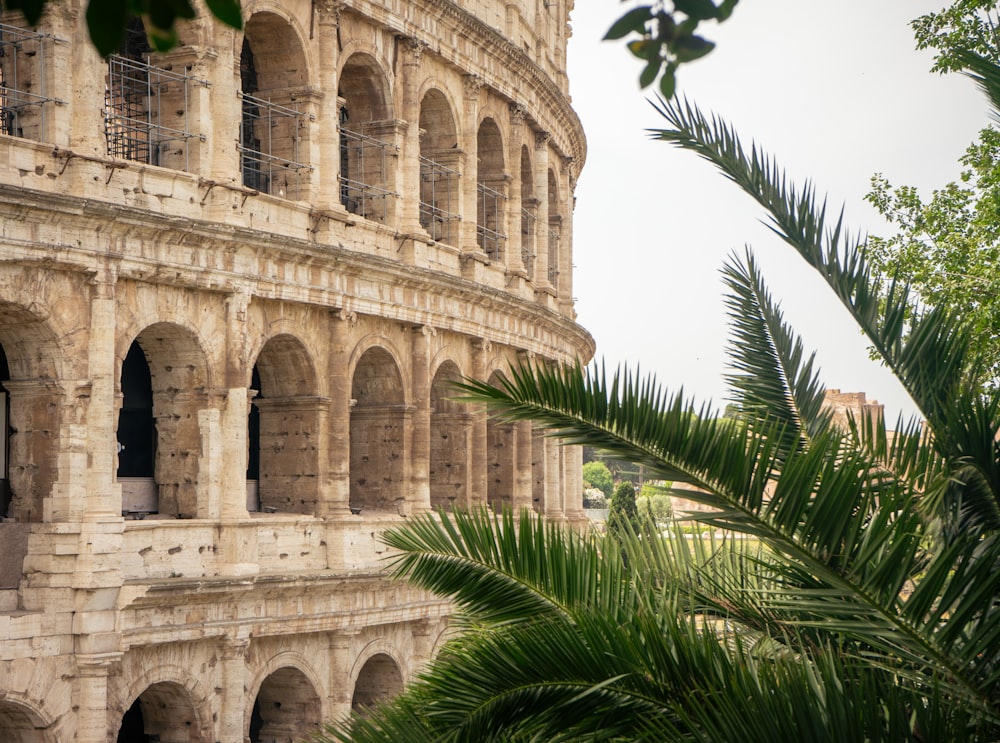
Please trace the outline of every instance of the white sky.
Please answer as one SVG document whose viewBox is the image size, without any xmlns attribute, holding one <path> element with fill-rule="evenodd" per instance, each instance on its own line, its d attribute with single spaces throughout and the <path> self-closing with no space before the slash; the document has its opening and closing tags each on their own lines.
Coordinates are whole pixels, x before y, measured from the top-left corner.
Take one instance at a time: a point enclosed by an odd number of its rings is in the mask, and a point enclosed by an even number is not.
<svg viewBox="0 0 1000 743">
<path fill-rule="evenodd" d="M 662 142 L 648 142 L 644 129 L 665 126 L 637 86 L 640 65 L 619 42 L 599 42 L 614 19 L 633 5 L 610 0 L 575 0 L 569 56 L 570 91 L 588 137 L 589 156 L 577 188 L 574 221 L 574 292 L 580 322 L 593 334 L 609 369 L 624 360 L 656 375 L 672 391 L 682 386 L 698 400 L 724 404 L 727 331 L 720 270 L 727 254 L 753 246 L 773 294 L 809 349 L 816 349 L 825 385 L 845 391 L 862 391 L 885 404 L 890 421 L 900 412 L 913 413 L 912 404 L 890 374 L 868 359 L 864 340 L 852 320 L 795 252 L 762 226 L 763 211 L 707 163 Z M 679 70 L 679 91 L 736 126 L 746 145 L 755 138 L 799 184 L 810 177 L 835 207 L 846 204 L 846 222 L 852 230 L 886 235 L 888 227 L 864 200 L 872 173 L 881 172 L 894 184 L 916 185 L 924 195 L 959 176 L 958 158 L 987 120 L 987 105 L 974 84 L 962 76 L 930 74 L 932 54 L 915 51 L 909 20 L 943 6 L 946 0 L 743 0 L 724 25 L 703 24 L 703 35 L 719 44 L 710 55 Z"/>
</svg>

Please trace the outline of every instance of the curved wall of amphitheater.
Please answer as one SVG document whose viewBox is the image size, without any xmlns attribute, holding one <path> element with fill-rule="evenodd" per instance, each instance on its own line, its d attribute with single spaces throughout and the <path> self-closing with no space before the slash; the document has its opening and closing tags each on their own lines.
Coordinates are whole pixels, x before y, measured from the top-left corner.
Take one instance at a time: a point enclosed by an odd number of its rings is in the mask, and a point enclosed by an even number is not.
<svg viewBox="0 0 1000 743">
<path fill-rule="evenodd" d="M 130 35 L 118 55 L 102 61 L 88 44 L 79 0 L 50 7 L 37 30 L 24 29 L 15 16 L 0 16 L 0 349 L 0 537 L 0 740 L 12 743 L 297 742 L 323 721 L 395 694 L 431 658 L 446 634 L 449 606 L 384 576 L 380 532 L 432 507 L 530 507 L 557 520 L 582 523 L 580 451 L 538 436 L 527 423 L 500 426 L 450 398 L 449 381 L 465 376 L 495 381 L 519 359 L 570 361 L 592 356 L 592 338 L 574 322 L 571 276 L 573 188 L 586 153 L 582 129 L 568 102 L 565 60 L 568 0 L 249 0 L 242 33 L 202 19 L 182 27 L 178 51 L 148 57 L 142 34 Z"/>
</svg>

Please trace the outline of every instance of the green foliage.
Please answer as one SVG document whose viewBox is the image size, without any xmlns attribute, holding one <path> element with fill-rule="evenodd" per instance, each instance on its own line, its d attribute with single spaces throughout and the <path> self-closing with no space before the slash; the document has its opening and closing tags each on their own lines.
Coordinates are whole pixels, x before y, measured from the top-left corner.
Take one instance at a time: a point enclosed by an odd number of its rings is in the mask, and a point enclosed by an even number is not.
<svg viewBox="0 0 1000 743">
<path fill-rule="evenodd" d="M 676 86 L 676 71 L 680 65 L 703 57 L 713 49 L 716 44 L 695 33 L 701 22 L 711 20 L 723 22 L 732 14 L 738 0 L 722 0 L 717 4 L 711 0 L 673 0 L 671 9 L 662 0 L 632 8 L 616 20 L 605 35 L 605 40 L 616 40 L 628 38 L 627 47 L 632 54 L 645 64 L 639 78 L 640 88 L 646 88 L 659 78 L 659 90 L 664 97 L 672 97 Z"/>
<path fill-rule="evenodd" d="M 995 0 L 957 0 L 953 4 L 936 13 L 925 14 L 912 22 L 918 49 L 937 49 L 933 70 L 943 72 L 964 70 L 967 66 L 961 55 L 962 51 L 974 52 L 992 61 L 1000 61 L 1000 17 Z"/>
<path fill-rule="evenodd" d="M 635 489 L 630 481 L 626 480 L 617 484 L 609 506 L 608 523 L 609 532 L 620 536 L 623 531 L 638 529 L 639 515 L 637 507 Z"/>
<path fill-rule="evenodd" d="M 91 40 L 98 52 L 105 57 L 119 49 L 130 19 L 134 17 L 142 17 L 151 46 L 157 51 L 167 51 L 179 43 L 176 26 L 178 20 L 188 20 L 196 17 L 196 11 L 190 0 L 89 0 L 86 11 L 86 21 Z M 236 29 L 242 29 L 241 0 L 205 0 L 206 8 L 213 17 Z M 0 11 L 9 10 L 20 11 L 27 23 L 33 26 L 39 21 L 49 0 L 0 0 Z"/>
<path fill-rule="evenodd" d="M 608 507 L 608 501 L 604 494 L 599 490 L 595 488 L 586 488 L 583 494 L 583 507 L 586 509 L 604 509 Z"/>
<path fill-rule="evenodd" d="M 713 510 L 692 517 L 711 534 L 691 540 L 680 525 L 661 537 L 626 527 L 607 537 L 566 533 L 532 515 L 492 517 L 487 513 L 419 518 L 386 537 L 399 554 L 396 574 L 458 602 L 464 631 L 443 650 L 424 676 L 395 702 L 330 729 L 330 735 L 341 741 L 737 741 L 999 740 L 1000 729 L 1000 392 L 976 389 L 972 331 L 952 305 L 926 305 L 914 291 L 879 274 L 867 263 L 861 242 L 828 216 L 810 188 L 797 189 L 771 159 L 755 147 L 746 151 L 731 126 L 685 102 L 659 104 L 668 126 L 656 137 L 704 156 L 763 206 L 776 233 L 827 282 L 913 398 L 926 422 L 899 423 L 891 440 L 880 416 L 866 416 L 847 431 L 838 431 L 815 403 L 825 394 L 814 365 L 767 290 L 751 252 L 732 258 L 726 267 L 737 417 L 724 418 L 631 372 L 526 364 L 512 368 L 500 389 L 476 380 L 464 383 L 465 394 L 504 421 L 529 420 L 571 443 L 590 445 L 642 464 L 649 476 L 698 486 L 686 495 Z"/>
<path fill-rule="evenodd" d="M 591 461 L 583 464 L 583 478 L 584 482 L 599 490 L 604 494 L 605 498 L 611 498 L 613 491 L 614 483 L 611 471 L 603 462 L 597 461 Z"/>
<path fill-rule="evenodd" d="M 673 514 L 671 496 L 664 494 L 654 494 L 652 495 L 639 495 L 636 500 L 637 509 L 639 513 L 649 517 L 652 521 L 658 525 L 662 525 L 670 521 Z M 642 491 L 645 492 L 645 486 Z"/>
</svg>

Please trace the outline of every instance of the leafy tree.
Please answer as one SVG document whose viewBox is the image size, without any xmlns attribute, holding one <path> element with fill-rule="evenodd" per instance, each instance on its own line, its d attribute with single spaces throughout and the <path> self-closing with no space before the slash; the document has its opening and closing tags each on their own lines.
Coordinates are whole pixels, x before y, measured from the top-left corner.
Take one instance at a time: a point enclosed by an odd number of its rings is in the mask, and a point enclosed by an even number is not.
<svg viewBox="0 0 1000 743">
<path fill-rule="evenodd" d="M 635 489 L 631 481 L 625 480 L 617 484 L 609 506 L 608 523 L 609 531 L 616 535 L 620 535 L 624 531 L 637 529 L 639 521 Z"/>
<path fill-rule="evenodd" d="M 869 241 L 869 259 L 875 268 L 911 285 L 924 301 L 935 305 L 951 304 L 971 321 L 975 343 L 985 353 L 982 384 L 996 384 L 1000 375 L 1000 219 L 1000 134 L 992 126 L 982 129 L 978 141 L 969 146 L 960 161 L 962 169 L 960 178 L 933 192 L 925 201 L 913 186 L 894 186 L 881 174 L 874 175 L 868 199 L 896 231 L 888 237 L 873 236 Z M 936 49 L 933 70 L 941 72 L 962 71 L 979 61 L 1000 62 L 1000 18 L 994 0 L 960 0 L 939 12 L 927 14 L 912 21 L 918 48 Z"/>
<path fill-rule="evenodd" d="M 820 275 L 855 318 L 876 352 L 899 378 L 927 421 L 899 422 L 891 440 L 880 417 L 865 417 L 843 432 L 821 410 L 824 391 L 811 361 L 768 292 L 751 252 L 731 258 L 725 270 L 732 334 L 733 388 L 742 415 L 725 419 L 624 369 L 608 378 L 602 369 L 524 365 L 513 369 L 502 389 L 468 380 L 466 393 L 506 420 L 528 419 L 573 443 L 590 443 L 644 464 L 652 476 L 696 485 L 690 496 L 717 510 L 695 516 L 701 523 L 751 537 L 709 555 L 700 540 L 621 533 L 618 541 L 568 533 L 527 513 L 424 516 L 387 535 L 398 554 L 396 574 L 453 599 L 464 613 L 463 632 L 446 646 L 423 677 L 394 702 L 329 729 L 333 739 L 357 741 L 606 741 L 651 740 L 744 741 L 999 740 L 1000 721 L 1000 394 L 975 387 L 974 334 L 952 305 L 923 305 L 915 292 L 874 272 L 856 239 L 818 203 L 811 188 L 795 188 L 765 153 L 745 151 L 731 126 L 685 102 L 660 104 L 669 126 L 658 137 L 705 157 L 764 207 L 775 231 Z"/>
<path fill-rule="evenodd" d="M 614 486 L 612 474 L 608 467 L 603 462 L 597 461 L 590 461 L 583 464 L 583 479 L 585 483 L 589 483 L 593 487 L 598 489 L 604 494 L 605 498 L 611 498 Z"/>
<path fill-rule="evenodd" d="M 151 45 L 157 51 L 167 51 L 178 44 L 176 23 L 180 20 L 188 20 L 196 17 L 195 7 L 190 0 L 87 0 L 86 20 L 91 41 L 102 56 L 107 56 L 120 48 L 127 27 L 131 18 L 139 17 L 143 19 Z M 211 16 L 234 28 L 242 29 L 241 0 L 205 0 L 205 5 Z M 13 10 L 20 11 L 26 22 L 33 26 L 38 23 L 49 0 L 0 0 L 0 11 Z"/>
<path fill-rule="evenodd" d="M 738 0 L 721 0 L 717 3 L 712 0 L 673 0 L 670 7 L 662 0 L 657 0 L 651 4 L 643 4 L 631 9 L 615 21 L 605 36 L 605 40 L 629 39 L 626 47 L 645 65 L 639 77 L 640 88 L 646 88 L 659 78 L 659 90 L 666 99 L 673 95 L 676 85 L 676 71 L 680 65 L 703 57 L 715 47 L 714 43 L 695 33 L 701 22 L 712 20 L 723 22 L 731 16 Z"/>
</svg>

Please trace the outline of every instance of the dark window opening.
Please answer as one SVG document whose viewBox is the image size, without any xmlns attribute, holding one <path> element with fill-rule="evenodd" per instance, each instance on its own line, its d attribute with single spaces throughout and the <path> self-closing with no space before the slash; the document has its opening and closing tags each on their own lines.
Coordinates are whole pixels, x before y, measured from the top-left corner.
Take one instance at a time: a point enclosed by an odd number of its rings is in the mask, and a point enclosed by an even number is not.
<svg viewBox="0 0 1000 743">
<path fill-rule="evenodd" d="M 151 743 L 150 736 L 145 733 L 145 727 L 140 700 L 136 699 L 132 705 L 122 718 L 122 722 L 117 739 L 117 743 Z"/>
<path fill-rule="evenodd" d="M 241 131 L 243 183 L 246 187 L 268 193 L 269 181 L 267 175 L 263 169 L 261 159 L 258 155 L 261 151 L 261 139 L 255 135 L 256 124 L 261 117 L 260 108 L 254 95 L 259 89 L 258 77 L 253 52 L 248 40 L 244 38 L 242 47 L 240 67 L 241 76 L 242 108 Z"/>
<path fill-rule="evenodd" d="M 9 481 L 10 436 L 12 432 L 10 425 L 9 404 L 9 394 L 3 383 L 10 380 L 10 375 L 8 363 L 4 350 L 0 345 L 0 428 L 0 472 L 0 516 L 7 516 L 12 498 Z"/>
<path fill-rule="evenodd" d="M 117 436 L 119 448 L 118 477 L 154 477 L 156 435 L 153 405 L 152 383 L 149 366 L 144 353 L 137 342 L 133 342 L 122 366 L 121 386 L 123 397 Z"/>
</svg>

